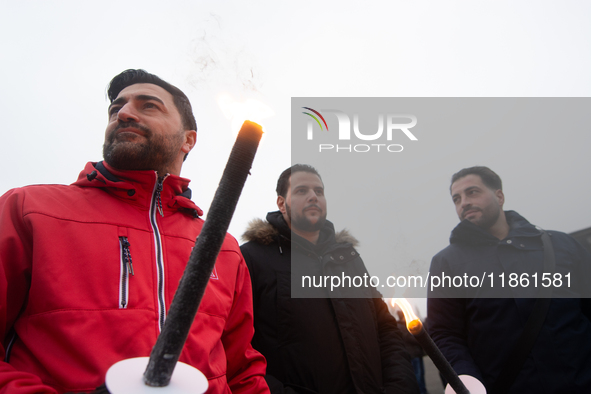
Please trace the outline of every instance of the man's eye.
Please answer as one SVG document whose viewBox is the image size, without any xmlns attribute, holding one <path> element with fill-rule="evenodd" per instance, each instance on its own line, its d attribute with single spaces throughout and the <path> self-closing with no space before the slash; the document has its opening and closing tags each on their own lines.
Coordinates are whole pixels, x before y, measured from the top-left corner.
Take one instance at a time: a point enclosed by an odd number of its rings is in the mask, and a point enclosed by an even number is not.
<svg viewBox="0 0 591 394">
<path fill-rule="evenodd" d="M 151 108 L 157 108 L 159 107 L 155 104 L 150 102 L 146 102 L 144 105 L 144 108 L 150 109 Z"/>
<path fill-rule="evenodd" d="M 109 110 L 109 116 L 111 117 L 119 112 L 120 108 L 121 107 L 111 107 Z"/>
</svg>

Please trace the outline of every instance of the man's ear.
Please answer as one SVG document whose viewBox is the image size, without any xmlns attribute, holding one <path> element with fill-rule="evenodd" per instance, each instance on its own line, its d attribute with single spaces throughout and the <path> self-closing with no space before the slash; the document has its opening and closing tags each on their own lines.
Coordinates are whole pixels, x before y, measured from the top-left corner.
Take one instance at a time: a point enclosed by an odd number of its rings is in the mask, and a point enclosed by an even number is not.
<svg viewBox="0 0 591 394">
<path fill-rule="evenodd" d="M 283 196 L 279 195 L 277 198 L 277 205 L 279 209 L 279 210 L 284 216 L 286 213 L 285 199 Z"/>
<path fill-rule="evenodd" d="M 185 133 L 185 141 L 181 148 L 181 151 L 186 154 L 190 152 L 192 150 L 196 143 L 196 139 L 197 133 L 195 130 L 186 130 Z"/>
<path fill-rule="evenodd" d="M 504 205 L 504 200 L 505 202 L 503 191 L 500 189 L 499 189 L 495 191 L 495 195 L 497 198 L 501 207 Z"/>
</svg>

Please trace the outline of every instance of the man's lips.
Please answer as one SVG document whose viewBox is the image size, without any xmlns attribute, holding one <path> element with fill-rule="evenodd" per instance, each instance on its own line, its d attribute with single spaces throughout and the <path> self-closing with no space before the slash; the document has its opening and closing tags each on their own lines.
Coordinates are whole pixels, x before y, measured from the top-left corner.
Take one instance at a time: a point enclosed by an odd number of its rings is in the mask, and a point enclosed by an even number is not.
<svg viewBox="0 0 591 394">
<path fill-rule="evenodd" d="M 114 130 L 112 134 L 117 135 L 123 133 L 132 133 L 137 134 L 143 136 L 148 136 L 151 134 L 150 129 L 143 125 L 139 123 L 135 122 L 120 122 Z"/>
<path fill-rule="evenodd" d="M 468 210 L 464 212 L 463 212 L 462 216 L 465 218 L 470 215 L 475 214 L 479 212 L 481 210 L 472 208 Z"/>
<path fill-rule="evenodd" d="M 315 205 L 311 205 L 313 206 L 306 207 L 304 210 L 305 211 L 313 211 L 322 212 L 322 209 L 319 207 Z"/>
<path fill-rule="evenodd" d="M 132 127 L 125 127 L 123 128 L 119 128 L 115 130 L 115 134 L 117 135 L 123 133 L 132 133 L 144 136 L 144 132 L 139 129 Z"/>
</svg>

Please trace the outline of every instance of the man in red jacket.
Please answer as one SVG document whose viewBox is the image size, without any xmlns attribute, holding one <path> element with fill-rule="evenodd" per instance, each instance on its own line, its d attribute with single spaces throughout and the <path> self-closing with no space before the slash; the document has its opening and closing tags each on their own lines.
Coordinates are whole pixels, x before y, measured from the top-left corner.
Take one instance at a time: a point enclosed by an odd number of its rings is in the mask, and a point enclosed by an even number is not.
<svg viewBox="0 0 591 394">
<path fill-rule="evenodd" d="M 111 102 L 103 152 L 105 161 L 87 164 L 75 184 L 30 186 L 11 190 L 0 198 L 0 355 L 0 393 L 45 393 L 88 392 L 103 384 L 107 369 L 120 360 L 149 355 L 159 333 L 194 243 L 203 225 L 202 212 L 190 199 L 189 180 L 180 177 L 182 163 L 196 142 L 196 125 L 188 98 L 177 88 L 142 70 L 127 70 L 112 79 L 108 93 Z M 205 294 L 179 360 L 201 370 L 209 380 L 209 393 L 267 393 L 268 389 L 264 380 L 266 360 L 249 345 L 253 334 L 251 283 L 249 274 L 235 239 L 228 235 L 224 242 Z"/>
</svg>

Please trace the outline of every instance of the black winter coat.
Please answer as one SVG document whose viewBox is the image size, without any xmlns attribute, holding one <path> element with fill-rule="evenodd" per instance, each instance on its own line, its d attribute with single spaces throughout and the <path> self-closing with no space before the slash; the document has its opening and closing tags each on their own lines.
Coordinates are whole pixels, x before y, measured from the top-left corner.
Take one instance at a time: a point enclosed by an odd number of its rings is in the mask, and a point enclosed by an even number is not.
<svg viewBox="0 0 591 394">
<path fill-rule="evenodd" d="M 535 298 L 434 298 L 431 292 L 428 302 L 429 333 L 458 374 L 470 374 L 483 382 L 489 392 L 500 374 L 521 334 L 535 302 Z M 514 393 L 571 393 L 591 393 L 591 300 L 587 298 L 555 298 L 551 302 L 546 319 L 531 353 L 509 392 Z M 510 230 L 505 240 L 500 240 L 466 220 L 460 223 L 452 232 L 449 246 L 440 252 L 432 259 L 430 274 L 444 273 L 451 275 L 462 275 L 478 265 L 485 266 L 489 270 L 507 269 L 512 264 L 543 264 L 543 250 L 540 231 L 515 212 L 505 211 Z M 549 231 L 555 252 L 557 273 L 567 267 L 588 273 L 591 266 L 591 255 L 573 239 L 564 233 Z"/>
<path fill-rule="evenodd" d="M 326 261 L 338 260 L 346 272 L 348 266 L 357 273 L 360 265 L 366 270 L 361 259 L 351 243 L 336 239 L 333 224 L 327 221 L 321 232 L 318 243 L 314 245 L 292 233 L 279 211 L 268 213 L 266 222 L 260 220 L 253 222 L 242 238 L 250 241 L 240 247 L 250 271 L 253 285 L 255 334 L 252 345 L 267 358 L 267 381 L 273 393 L 418 393 L 418 388 L 406 350 L 396 323 L 381 298 L 329 298 L 326 289 L 316 289 L 324 298 L 291 298 L 291 271 L 292 255 L 296 264 L 315 268 L 319 274 L 330 274 Z M 340 238 L 354 239 L 344 232 Z"/>
</svg>

